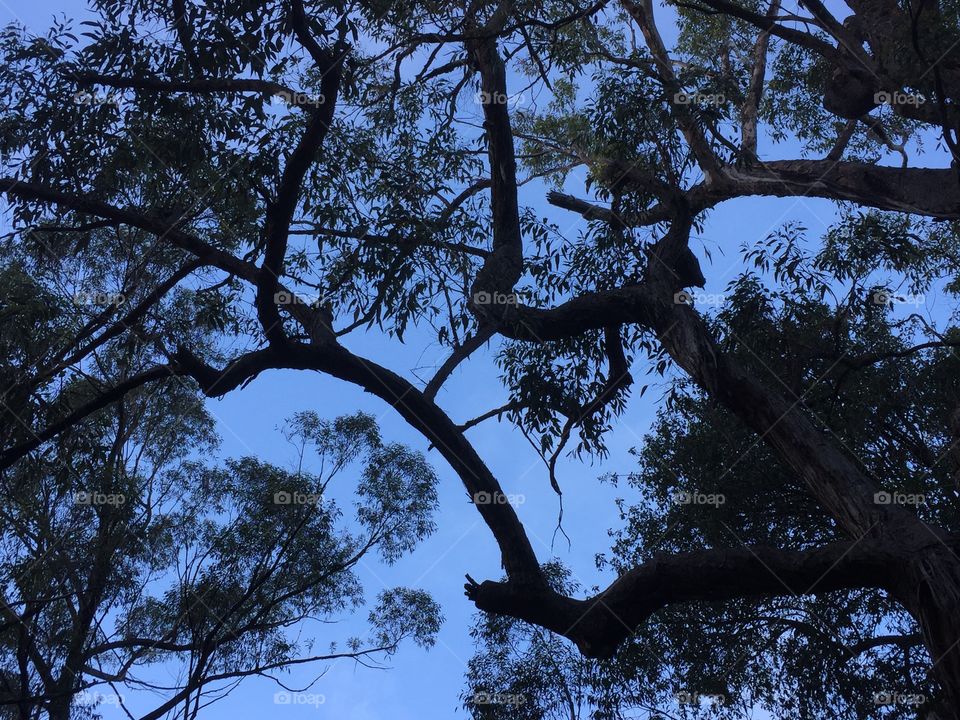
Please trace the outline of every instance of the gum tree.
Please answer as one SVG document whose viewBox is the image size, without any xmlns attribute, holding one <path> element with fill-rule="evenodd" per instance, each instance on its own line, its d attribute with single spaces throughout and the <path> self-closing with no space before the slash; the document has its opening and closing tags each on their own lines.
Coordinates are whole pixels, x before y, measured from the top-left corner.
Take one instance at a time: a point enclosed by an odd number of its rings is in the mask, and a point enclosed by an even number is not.
<svg viewBox="0 0 960 720">
<path fill-rule="evenodd" d="M 681 603 L 877 591 L 906 613 L 919 630 L 938 689 L 929 711 L 953 719 L 960 713 L 960 568 L 953 515 L 927 522 L 912 506 L 875 501 L 880 487 L 907 487 L 910 473 L 935 470 L 946 455 L 928 430 L 904 439 L 928 449 L 907 466 L 876 466 L 862 459 L 805 397 L 834 373 L 856 373 L 955 347 L 947 316 L 895 327 L 900 345 L 859 353 L 844 317 L 878 285 L 892 290 L 919 274 L 916 291 L 952 297 L 960 184 L 943 154 L 955 156 L 959 86 L 956 4 L 850 1 L 840 14 L 813 0 L 796 9 L 712 0 L 676 5 L 676 42 L 658 29 L 652 3 L 308 3 L 301 1 L 202 5 L 115 0 L 93 3 L 96 20 L 56 26 L 41 38 L 7 30 L 0 79 L 10 100 L 2 115 L 3 190 L 13 210 L 14 241 L 39 261 L 103 263 L 118 242 L 140 263 L 137 272 L 92 275 L 79 292 L 137 295 L 141 301 L 91 314 L 89 333 L 23 352 L 7 401 L 6 468 L 47 446 L 75 423 L 140 387 L 177 375 L 211 398 L 235 391 L 261 374 L 279 368 L 325 373 L 377 395 L 422 434 L 458 475 L 477 506 L 501 551 L 506 580 L 466 583 L 476 607 L 563 635 L 587 657 L 607 658 L 657 613 Z M 729 546 L 707 542 L 622 566 L 614 583 L 583 599 L 552 586 L 499 482 L 469 441 L 470 426 L 504 416 L 533 438 L 545 457 L 545 480 L 561 491 L 554 464 L 563 452 L 600 453 L 638 373 L 670 367 L 765 445 L 832 531 L 830 536 Z M 786 325 L 773 332 L 787 359 L 756 367 L 743 328 L 738 353 L 687 293 L 707 281 L 691 238 L 710 235 L 710 210 L 754 196 L 822 198 L 838 202 L 846 214 L 834 229 L 856 253 L 836 255 L 828 289 L 811 284 L 833 320 L 833 332 L 806 332 L 809 353 Z M 153 363 L 73 404 L 57 382 L 110 341 L 135 335 L 143 324 Z M 499 363 L 509 401 L 476 419 L 459 418 L 441 393 L 451 374 L 484 348 Z M 425 384 L 389 369 L 390 346 L 427 332 L 449 352 Z M 528 207 L 539 179 L 554 186 L 546 200 L 589 221 L 583 233 L 564 232 Z M 190 289 L 183 316 L 202 320 L 191 333 L 174 333 L 154 306 L 177 286 Z M 779 285 L 791 278 L 790 227 L 783 227 L 769 272 Z M 348 350 L 347 338 L 360 332 L 382 336 L 383 361 Z M 788 159 L 761 158 L 761 140 L 782 143 Z M 763 259 L 747 249 L 744 268 Z M 816 361 L 836 358 L 820 376 Z M 727 472 L 730 487 L 750 484 Z M 954 487 L 935 491 L 955 503 Z M 813 314 L 794 321 L 825 324 Z"/>
<path fill-rule="evenodd" d="M 383 591 L 369 609 L 369 626 L 354 636 L 302 630 L 356 614 L 367 601 L 355 567 L 376 557 L 391 564 L 433 531 L 436 477 L 421 454 L 382 440 L 373 417 L 362 413 L 323 421 L 312 411 L 293 416 L 282 430 L 293 449 L 288 468 L 246 457 L 213 463 L 219 441 L 195 388 L 171 376 L 150 386 L 136 389 L 58 434 L 54 441 L 10 466 L 0 480 L 0 717 L 22 720 L 99 717 L 104 711 L 139 718 L 196 717 L 199 711 L 227 694 L 246 677 L 275 679 L 283 699 L 323 703 L 323 693 L 297 694 L 286 689 L 282 674 L 296 667 L 325 668 L 337 660 L 378 667 L 407 639 L 429 646 L 440 623 L 439 609 L 425 592 L 400 587 Z M 5 310 L 15 307 L 0 331 L 5 386 L 10 387 L 24 352 L 37 352 L 82 329 L 83 314 L 43 283 L 44 272 L 27 258 L 8 253 L 0 278 Z M 152 361 L 137 337 L 105 342 L 80 377 L 62 379 L 59 390 L 64 403 L 85 404 L 101 384 L 118 383 Z M 177 300 L 162 303 L 167 322 L 176 324 Z M 351 509 L 333 498 L 356 497 Z"/>
<path fill-rule="evenodd" d="M 902 606 L 882 590 L 867 588 L 808 594 L 795 594 L 676 604 L 655 613 L 620 646 L 614 659 L 585 659 L 543 629 L 506 616 L 479 615 L 474 630 L 479 650 L 471 662 L 463 704 L 477 719 L 552 720 L 652 717 L 744 717 L 761 708 L 776 718 L 874 717 L 897 718 L 933 717 L 937 684 L 915 623 Z M 855 256 L 857 247 L 838 234 L 814 257 L 796 248 L 771 258 L 777 239 L 760 249 L 761 263 L 782 279 L 774 284 L 747 272 L 736 281 L 711 327 L 723 348 L 757 375 L 774 366 L 844 445 L 884 481 L 874 498 L 881 503 L 905 503 L 929 526 L 955 526 L 958 512 L 952 493 L 959 471 L 951 426 L 960 362 L 948 347 L 911 353 L 900 336 L 906 324 L 920 324 L 919 317 L 892 318 L 884 305 L 857 301 L 839 318 L 820 294 L 837 281 L 830 270 L 834 258 Z M 749 428 L 682 375 L 672 380 L 657 419 L 636 455 L 637 471 L 625 476 L 607 475 L 603 480 L 632 488 L 637 500 L 620 502 L 621 523 L 612 533 L 612 549 L 597 556 L 597 567 L 621 575 L 660 556 L 694 552 L 703 548 L 776 547 L 801 550 L 843 540 L 842 531 L 821 511 L 800 480 Z M 568 596 L 586 591 L 567 570 L 552 566 L 547 569 L 552 586 Z M 848 343 L 846 356 L 834 346 L 839 331 Z M 909 271 L 922 283 L 923 268 Z"/>
</svg>

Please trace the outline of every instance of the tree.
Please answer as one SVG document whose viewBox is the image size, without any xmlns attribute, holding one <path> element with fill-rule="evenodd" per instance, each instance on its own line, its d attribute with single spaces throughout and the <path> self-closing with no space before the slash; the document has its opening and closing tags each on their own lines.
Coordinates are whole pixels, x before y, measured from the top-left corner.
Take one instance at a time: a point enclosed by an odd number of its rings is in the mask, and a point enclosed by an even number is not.
<svg viewBox="0 0 960 720">
<path fill-rule="evenodd" d="M 872 593 L 907 618 L 922 638 L 935 688 L 924 712 L 944 718 L 960 717 L 960 565 L 954 513 L 920 514 L 913 506 L 877 500 L 881 488 L 905 488 L 918 471 L 939 475 L 944 415 L 911 417 L 910 432 L 896 433 L 897 413 L 875 413 L 898 452 L 880 466 L 861 457 L 805 394 L 825 381 L 815 372 L 825 360 L 833 373 L 882 383 L 940 363 L 956 342 L 948 316 L 924 323 L 886 323 L 893 339 L 860 352 L 849 314 L 865 302 L 884 304 L 907 282 L 918 292 L 955 293 L 960 186 L 956 165 L 960 73 L 956 2 L 908 4 L 851 0 L 846 19 L 813 0 L 797 11 L 715 0 L 675 5 L 678 40 L 668 49 L 649 2 L 544 3 L 231 3 L 225 6 L 102 0 L 79 37 L 67 23 L 38 38 L 7 30 L 0 81 L 12 100 L 2 116 L 3 191 L 12 205 L 15 242 L 31 257 L 93 264 L 122 242 L 138 273 L 100 276 L 81 292 L 137 295 L 138 304 L 107 308 L 85 336 L 65 337 L 45 356 L 18 359 L 16 392 L 4 404 L 13 417 L 2 465 L 12 467 L 112 401 L 173 375 L 192 382 L 208 397 L 232 392 L 272 368 L 328 373 L 378 396 L 423 435 L 459 476 L 500 548 L 506 579 L 465 585 L 475 607 L 565 636 L 588 658 L 612 658 L 630 637 L 679 604 L 813 596 L 817 602 Z M 502 488 L 466 436 L 471 426 L 504 415 L 536 442 L 557 491 L 556 460 L 576 435 L 575 453 L 604 453 L 604 437 L 628 400 L 634 371 L 677 372 L 699 390 L 691 396 L 770 449 L 783 478 L 802 490 L 811 511 L 802 518 L 779 517 L 750 544 L 704 542 L 654 557 L 626 554 L 613 584 L 584 598 L 551 584 Z M 748 196 L 816 196 L 841 203 L 845 214 L 821 243 L 829 278 L 798 286 L 816 305 L 793 308 L 779 292 L 770 296 L 771 311 L 734 305 L 727 326 L 697 308 L 688 289 L 706 280 L 690 238 L 707 229 L 710 209 Z M 131 338 L 145 322 L 142 343 L 152 363 L 73 404 L 53 381 L 99 351 L 98 338 Z M 456 420 L 442 406 L 442 385 L 470 356 L 486 346 L 500 365 L 509 402 L 474 420 Z M 416 383 L 347 348 L 342 338 L 359 333 L 380 334 L 386 346 L 411 338 L 410 328 L 429 329 L 450 354 L 426 384 Z M 763 256 L 748 248 L 742 261 L 765 267 L 773 282 L 790 290 L 801 264 L 789 225 Z M 571 238 L 522 203 L 536 177 L 554 184 L 548 202 L 586 217 L 589 229 Z M 191 289 L 181 313 L 193 333 L 176 334 L 154 306 L 175 287 Z M 951 169 L 911 164 L 909 152 L 932 137 L 954 156 Z M 764 316 L 777 365 L 753 363 L 768 354 L 746 329 Z M 744 497 L 756 485 L 739 467 L 717 490 Z M 788 141 L 794 159 L 761 159 L 760 140 Z M 958 407 L 953 384 L 944 380 L 932 408 Z M 585 168 L 589 181 L 575 194 L 564 192 L 571 168 Z M 956 503 L 955 487 L 939 485 L 937 505 Z M 894 152 L 901 167 L 882 164 Z"/>
<path fill-rule="evenodd" d="M 627 639 L 613 660 L 594 661 L 576 656 L 535 626 L 499 616 L 479 617 L 475 631 L 481 649 L 471 663 L 464 705 L 476 718 L 601 718 L 710 716 L 739 719 L 760 706 L 777 718 L 932 716 L 936 685 L 914 622 L 898 603 L 880 590 L 857 588 L 845 592 L 681 604 L 656 613 Z M 891 318 L 885 307 L 859 300 L 838 317 L 821 296 L 835 281 L 829 270 L 838 251 L 849 258 L 856 250 L 845 243 L 829 246 L 814 258 L 794 250 L 771 257 L 777 238 L 758 254 L 782 280 L 771 288 L 750 272 L 733 281 L 728 301 L 711 327 L 725 349 L 759 375 L 768 367 L 784 367 L 783 378 L 851 452 L 866 460 L 875 476 L 902 478 L 878 492 L 879 501 L 908 503 L 929 526 L 955 526 L 957 507 L 946 490 L 955 487 L 958 464 L 950 455 L 952 440 L 949 423 L 958 389 L 958 359 L 945 348 L 913 353 L 903 362 L 902 322 Z M 607 477 L 608 482 L 626 482 L 641 495 L 641 502 L 621 505 L 622 528 L 613 532 L 613 553 L 598 555 L 598 565 L 622 575 L 639 565 L 708 548 L 773 547 L 802 551 L 844 539 L 799 480 L 751 431 L 687 379 L 675 378 L 654 428 L 637 451 L 638 472 L 625 478 Z M 582 591 L 565 570 L 556 567 L 550 575 L 554 588 L 568 595 Z"/>
<path fill-rule="evenodd" d="M 283 432 L 297 450 L 294 471 L 245 457 L 218 466 L 196 460 L 216 449 L 213 425 L 194 389 L 173 377 L 148 388 L 138 388 L 59 434 L 54 443 L 10 466 L 0 483 L 0 565 L 3 583 L 0 598 L 0 712 L 5 718 L 85 718 L 103 704 L 118 704 L 126 714 L 125 692 L 148 689 L 163 698 L 143 719 L 174 715 L 191 719 L 247 676 L 275 678 L 293 666 L 347 658 L 376 666 L 407 638 L 428 646 L 440 623 L 439 609 L 425 592 L 402 587 L 382 592 L 370 613 L 370 637 L 334 638 L 326 649 L 289 631 L 311 620 L 331 621 L 364 605 L 363 590 L 353 568 L 373 553 L 392 563 L 432 532 L 436 477 L 421 454 L 381 440 L 374 418 L 361 413 L 326 422 L 312 412 L 293 416 Z M 128 344 L 103 348 L 93 369 L 62 387 L 61 393 L 80 403 L 90 395 L 87 382 L 112 382 L 135 370 L 144 359 Z M 22 312 L 39 300 L 61 322 L 70 313 L 15 268 L 1 277 L 6 298 L 15 298 Z M 351 521 L 330 494 L 355 474 L 356 507 Z M 14 348 L 20 327 L 2 335 L 6 349 Z M 39 322 L 32 327 L 33 338 L 54 341 Z M 174 683 L 150 671 L 158 665 L 173 671 Z"/>
<path fill-rule="evenodd" d="M 382 444 L 370 416 L 355 415 L 324 423 L 310 414 L 296 417 L 290 431 L 302 445 L 313 445 L 323 454 L 324 474 L 285 471 L 247 457 L 213 469 L 182 461 L 188 439 L 184 430 L 160 431 L 156 423 L 176 407 L 167 404 L 136 417 L 151 400 L 135 395 L 117 404 L 116 417 L 106 412 L 77 427 L 87 432 L 69 446 L 72 467 L 60 460 L 18 464 L 4 486 L 3 698 L 9 718 L 80 718 L 103 703 L 123 705 L 126 691 L 149 689 L 164 699 L 141 718 L 159 718 L 170 714 L 192 718 L 247 676 L 274 677 L 295 665 L 352 658 L 368 666 L 393 653 L 406 637 L 428 646 L 439 624 L 439 609 L 424 592 L 400 587 L 382 592 L 370 614 L 371 636 L 330 641 L 328 649 L 317 648 L 314 641 L 292 640 L 288 630 L 313 618 L 329 620 L 359 607 L 365 600 L 353 567 L 372 552 L 392 562 L 430 531 L 434 476 L 421 458 L 400 446 Z M 355 533 L 343 527 L 341 509 L 322 493 L 360 453 L 364 460 Z M 151 675 L 151 666 L 181 667 L 176 685 Z M 189 393 L 193 414 L 202 413 Z"/>
</svg>

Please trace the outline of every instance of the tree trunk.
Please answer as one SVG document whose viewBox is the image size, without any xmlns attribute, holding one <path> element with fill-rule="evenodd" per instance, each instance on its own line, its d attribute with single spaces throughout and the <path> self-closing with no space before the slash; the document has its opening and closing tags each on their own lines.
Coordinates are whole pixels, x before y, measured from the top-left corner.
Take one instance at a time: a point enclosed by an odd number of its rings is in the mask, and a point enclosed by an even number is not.
<svg viewBox="0 0 960 720">
<path fill-rule="evenodd" d="M 70 720 L 70 716 L 71 706 L 73 698 L 73 694 L 64 694 L 52 699 L 47 706 L 47 713 L 49 720 Z"/>
<path fill-rule="evenodd" d="M 944 720 L 960 720 L 960 560 L 947 546 L 926 552 L 907 567 L 900 599 L 920 625 L 926 648 L 931 657 L 932 671 L 943 690 L 942 700 L 932 708 L 932 717 Z"/>
</svg>

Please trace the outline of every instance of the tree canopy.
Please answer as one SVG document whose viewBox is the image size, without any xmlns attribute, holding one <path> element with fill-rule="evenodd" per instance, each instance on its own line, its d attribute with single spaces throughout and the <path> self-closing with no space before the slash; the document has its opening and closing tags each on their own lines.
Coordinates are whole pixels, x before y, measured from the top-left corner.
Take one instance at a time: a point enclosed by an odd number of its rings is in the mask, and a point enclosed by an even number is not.
<svg viewBox="0 0 960 720">
<path fill-rule="evenodd" d="M 128 404 L 163 387 L 189 388 L 169 402 L 194 408 L 191 392 L 219 398 L 278 368 L 317 372 L 356 385 L 394 408 L 459 477 L 500 550 L 505 577 L 466 582 L 466 596 L 482 612 L 466 704 L 476 717 L 622 716 L 629 711 L 735 714 L 760 704 L 783 716 L 960 718 L 960 564 L 957 519 L 960 424 L 955 322 L 960 262 L 960 33 L 954 0 L 851 0 L 836 6 L 805 0 L 794 7 L 740 0 L 549 2 L 216 2 L 91 0 L 88 19 L 64 19 L 39 36 L 12 25 L 0 36 L 0 189 L 10 207 L 2 306 L 3 469 L 6 486 L 67 493 L 56 468 L 90 452 L 91 479 L 119 466 L 102 452 Z M 504 488 L 470 441 L 470 428 L 499 420 L 524 432 L 544 458 L 543 481 L 563 493 L 558 457 L 601 457 L 630 399 L 665 381 L 670 387 L 629 482 L 643 501 L 624 505 L 612 550 L 597 561 L 614 579 L 606 588 L 583 588 L 537 556 Z M 360 432 L 371 468 L 396 466 L 396 474 L 362 476 L 360 523 L 388 559 L 406 551 L 429 527 L 430 497 L 386 500 L 433 477 L 416 456 L 373 440 L 372 430 L 299 417 L 300 433 Z M 776 197 L 819 198 L 836 203 L 836 220 L 819 238 L 786 217 L 764 242 L 717 248 L 709 240 L 716 207 Z M 194 494 L 216 486 L 236 508 L 290 479 L 253 458 L 184 478 Z M 483 353 L 498 365 L 505 402 L 469 419 L 444 400 L 444 383 Z M 393 347 L 419 342 L 442 345 L 447 357 L 425 382 L 390 368 Z M 254 562 L 233 531 L 206 536 L 237 572 L 210 578 L 237 593 Z M 314 557 L 297 557 L 314 574 L 354 542 L 318 527 Z M 738 268 L 718 304 L 691 288 L 712 287 L 710 257 L 719 248 Z M 417 594 L 394 597 L 426 612 L 414 635 L 427 638 L 434 608 Z M 137 495 L 151 479 L 126 470 L 105 475 Z M 586 222 L 571 230 L 543 216 L 542 202 Z M 64 662 L 75 693 L 91 670 Z M 920 310 L 925 296 L 942 299 L 935 313 Z M 377 534 L 389 516 L 403 531 Z M 357 353 L 359 335 L 379 356 Z M 348 575 L 343 590 L 322 597 L 350 599 Z M 180 412 L 161 402 L 149 412 Z"/>
<path fill-rule="evenodd" d="M 290 666 L 349 658 L 374 666 L 394 652 L 405 637 L 429 646 L 440 623 L 439 608 L 424 591 L 398 587 L 382 592 L 370 613 L 370 637 L 315 637 L 291 631 L 313 622 L 329 622 L 362 606 L 365 595 L 354 570 L 365 557 L 376 555 L 391 564 L 434 530 L 435 477 L 423 456 L 400 445 L 382 442 L 373 417 L 361 413 L 326 422 L 310 411 L 293 417 L 283 431 L 297 452 L 293 471 L 244 456 L 219 466 L 194 459 L 215 449 L 212 423 L 194 389 L 171 377 L 154 387 L 135 390 L 57 436 L 56 446 L 12 466 L 1 484 L 3 594 L 0 598 L 0 714 L 17 719 L 86 717 L 107 705 L 127 713 L 127 691 L 148 690 L 162 698 L 141 718 L 192 717 L 245 677 L 273 677 Z M 104 352 L 98 367 L 109 377 L 135 368 L 140 357 Z M 327 492 L 353 473 L 356 507 L 348 513 Z M 85 396 L 84 387 L 64 389 Z M 160 666 L 173 675 L 150 672 Z M 308 697 L 322 704 L 323 694 Z"/>
</svg>

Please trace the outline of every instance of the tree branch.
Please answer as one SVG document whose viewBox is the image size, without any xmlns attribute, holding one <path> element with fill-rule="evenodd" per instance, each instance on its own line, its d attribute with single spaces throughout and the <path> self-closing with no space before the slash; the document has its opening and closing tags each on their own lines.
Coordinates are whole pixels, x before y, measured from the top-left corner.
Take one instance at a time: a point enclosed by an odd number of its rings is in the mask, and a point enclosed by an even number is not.
<svg viewBox="0 0 960 720">
<path fill-rule="evenodd" d="M 199 78 L 187 80 L 169 80 L 151 77 L 127 77 L 87 72 L 83 72 L 73 76 L 82 85 L 91 85 L 95 84 L 122 89 L 131 89 L 165 93 L 170 92 L 180 92 L 200 94 L 227 93 L 242 93 L 249 92 L 282 96 L 289 104 L 302 107 L 315 107 L 318 103 L 304 93 L 298 92 L 285 85 L 273 81 L 251 78 Z"/>
<path fill-rule="evenodd" d="M 660 554 L 622 575 L 603 592 L 583 600 L 571 599 L 549 590 L 537 593 L 502 582 L 466 583 L 466 594 L 480 610 L 506 615 L 544 627 L 573 641 L 585 656 L 599 658 L 610 657 L 618 646 L 657 610 L 678 603 L 704 601 L 720 601 L 738 598 L 792 596 L 866 587 L 882 588 L 889 584 L 892 553 L 886 547 L 864 542 L 829 545 L 811 550 L 793 551 L 762 547 L 711 549 L 671 555 Z"/>
</svg>

